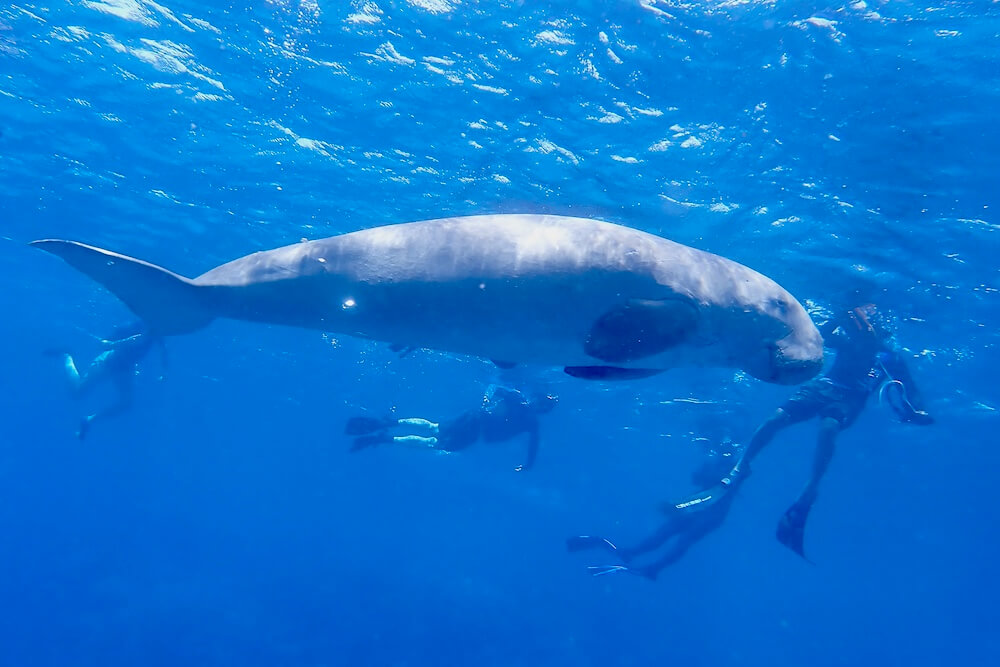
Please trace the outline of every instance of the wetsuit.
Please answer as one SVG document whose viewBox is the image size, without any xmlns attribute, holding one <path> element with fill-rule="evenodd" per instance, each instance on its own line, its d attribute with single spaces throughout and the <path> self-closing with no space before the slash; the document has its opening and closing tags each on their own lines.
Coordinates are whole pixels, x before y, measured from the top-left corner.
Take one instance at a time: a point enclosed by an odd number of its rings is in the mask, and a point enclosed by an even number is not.
<svg viewBox="0 0 1000 667">
<path fill-rule="evenodd" d="M 900 381 L 906 388 L 910 402 L 917 411 L 922 410 L 922 399 L 899 351 L 883 339 L 866 330 L 861 330 L 855 322 L 848 320 L 824 328 L 824 341 L 836 354 L 833 364 L 827 373 L 804 384 L 781 408 L 794 423 L 814 417 L 829 417 L 840 423 L 841 429 L 849 427 L 863 410 L 869 397 L 887 380 Z M 911 416 L 909 420 L 920 421 L 920 416 Z"/>
<path fill-rule="evenodd" d="M 123 413 L 131 407 L 134 378 L 138 364 L 147 356 L 154 346 L 160 346 L 163 367 L 167 364 L 166 350 L 162 338 L 141 331 L 118 339 L 101 341 L 105 350 L 95 357 L 84 373 L 80 373 L 71 354 L 64 353 L 64 366 L 74 392 L 79 396 L 87 395 L 96 385 L 106 382 L 111 383 L 117 390 L 118 398 L 115 403 L 82 419 L 76 435 L 82 440 L 95 420 L 109 418 Z M 135 331 L 138 326 L 132 326 L 128 330 Z"/>
<path fill-rule="evenodd" d="M 389 419 L 382 420 L 360 417 L 349 420 L 345 433 L 356 436 L 352 446 L 353 452 L 374 445 L 392 442 L 417 444 L 448 452 L 458 452 L 480 441 L 491 443 L 503 442 L 524 434 L 528 434 L 528 447 L 525 463 L 517 469 L 528 469 L 535 463 L 540 443 L 540 414 L 551 408 L 555 398 L 541 399 L 537 402 L 531 402 L 519 391 L 492 384 L 485 394 L 480 407 L 437 423 L 421 418 Z"/>
</svg>

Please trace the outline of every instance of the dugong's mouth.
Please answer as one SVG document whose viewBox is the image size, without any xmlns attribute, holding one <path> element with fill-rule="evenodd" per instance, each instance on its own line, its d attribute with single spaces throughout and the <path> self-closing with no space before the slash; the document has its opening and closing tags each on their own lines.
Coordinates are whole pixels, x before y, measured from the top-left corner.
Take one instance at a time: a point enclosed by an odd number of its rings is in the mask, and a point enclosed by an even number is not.
<svg viewBox="0 0 1000 667">
<path fill-rule="evenodd" d="M 799 384 L 808 380 L 820 372 L 823 365 L 823 347 L 821 343 L 803 345 L 785 339 L 762 346 L 746 368 L 752 376 L 765 382 L 789 385 Z"/>
<path fill-rule="evenodd" d="M 802 383 L 812 378 L 822 370 L 823 362 L 823 348 L 821 343 L 814 345 L 793 345 L 780 341 L 770 347 L 767 381 L 779 384 L 793 385 Z"/>
</svg>

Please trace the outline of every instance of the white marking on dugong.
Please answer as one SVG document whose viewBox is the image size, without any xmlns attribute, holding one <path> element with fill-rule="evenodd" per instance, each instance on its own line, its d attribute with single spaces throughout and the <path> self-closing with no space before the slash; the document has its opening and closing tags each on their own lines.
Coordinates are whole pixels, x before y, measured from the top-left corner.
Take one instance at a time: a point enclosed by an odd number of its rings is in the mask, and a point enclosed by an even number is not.
<svg viewBox="0 0 1000 667">
<path fill-rule="evenodd" d="M 220 317 L 297 326 L 499 360 L 562 366 L 572 375 L 588 378 L 638 377 L 681 365 L 710 365 L 739 368 L 764 381 L 787 384 L 801 383 L 821 370 L 823 351 L 821 336 L 801 304 L 774 281 L 736 262 L 631 228 L 590 219 L 518 214 L 460 217 L 378 227 L 248 255 L 215 268 L 192 280 L 140 260 L 71 241 L 43 240 L 32 243 L 55 254 L 108 288 L 153 329 L 166 336 L 193 331 Z"/>
</svg>

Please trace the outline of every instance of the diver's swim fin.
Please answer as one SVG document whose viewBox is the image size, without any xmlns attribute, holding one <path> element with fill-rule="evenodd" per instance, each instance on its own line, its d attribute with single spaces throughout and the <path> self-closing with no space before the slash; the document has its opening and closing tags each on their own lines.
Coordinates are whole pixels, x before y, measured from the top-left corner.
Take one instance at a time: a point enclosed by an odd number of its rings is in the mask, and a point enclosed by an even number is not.
<svg viewBox="0 0 1000 667">
<path fill-rule="evenodd" d="M 369 434 L 383 429 L 390 425 L 390 420 L 382 418 L 376 418 L 360 416 L 351 418 L 346 422 L 344 434 L 353 436 Z"/>
<path fill-rule="evenodd" d="M 606 566 L 588 566 L 588 569 L 593 577 L 603 576 L 620 572 L 629 572 L 629 567 L 622 565 L 608 565 Z"/>
<path fill-rule="evenodd" d="M 597 380 L 616 381 L 646 378 L 664 372 L 658 369 L 644 369 L 622 368 L 603 366 L 576 366 L 564 368 L 564 372 L 573 377 L 588 380 Z"/>
<path fill-rule="evenodd" d="M 793 551 L 805 560 L 811 563 L 804 553 L 804 530 L 812 505 L 799 501 L 789 507 L 779 522 L 776 532 L 776 537 L 779 542 Z"/>
<path fill-rule="evenodd" d="M 72 266 L 106 287 L 148 326 L 151 332 L 161 335 L 172 335 L 188 333 L 206 326 L 214 317 L 207 298 L 211 288 L 196 285 L 190 280 L 153 264 L 113 252 L 72 241 L 47 239 L 30 242 L 34 246 L 58 256 Z"/>
<path fill-rule="evenodd" d="M 353 441 L 349 451 L 353 453 L 361 450 L 379 445 L 391 443 L 394 439 L 386 433 L 375 433 L 368 435 L 363 435 L 356 437 Z"/>
<path fill-rule="evenodd" d="M 597 536 L 581 535 L 567 538 L 566 543 L 567 551 L 572 552 L 576 552 L 588 549 L 599 548 L 603 548 L 612 553 L 617 552 L 617 547 L 608 539 Z"/>
</svg>

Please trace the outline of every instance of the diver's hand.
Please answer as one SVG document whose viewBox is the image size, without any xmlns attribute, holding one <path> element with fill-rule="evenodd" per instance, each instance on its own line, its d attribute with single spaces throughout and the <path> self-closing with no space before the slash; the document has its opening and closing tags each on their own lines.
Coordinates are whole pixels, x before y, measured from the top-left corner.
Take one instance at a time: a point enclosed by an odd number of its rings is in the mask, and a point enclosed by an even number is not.
<svg viewBox="0 0 1000 667">
<path fill-rule="evenodd" d="M 934 418 L 925 411 L 921 410 L 914 410 L 908 417 L 906 421 L 912 422 L 919 425 L 929 425 L 934 423 Z"/>
</svg>

